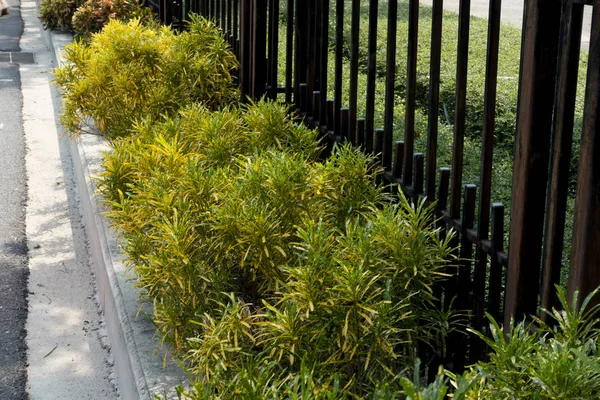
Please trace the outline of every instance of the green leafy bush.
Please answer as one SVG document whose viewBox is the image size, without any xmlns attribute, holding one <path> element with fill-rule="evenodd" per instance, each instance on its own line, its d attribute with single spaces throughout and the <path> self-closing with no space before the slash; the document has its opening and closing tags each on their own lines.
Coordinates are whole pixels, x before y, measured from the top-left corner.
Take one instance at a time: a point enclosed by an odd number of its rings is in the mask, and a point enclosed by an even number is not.
<svg viewBox="0 0 600 400">
<path fill-rule="evenodd" d="M 557 285 L 557 290 L 561 305 L 561 310 L 554 309 L 550 311 L 543 310 L 553 319 L 551 326 L 536 318 L 533 324 L 511 322 L 510 330 L 505 334 L 495 320 L 490 316 L 490 337 L 478 332 L 473 332 L 485 342 L 490 350 L 489 361 L 479 361 L 460 377 L 441 369 L 435 382 L 424 389 L 417 378 L 413 383 L 403 377 L 402 384 L 409 399 L 445 399 L 448 392 L 455 400 L 468 399 L 597 399 L 600 395 L 600 356 L 598 349 L 600 318 L 598 318 L 598 306 L 590 307 L 590 303 L 597 290 L 586 297 L 578 307 L 579 294 L 575 291 L 571 304 L 568 303 L 564 291 Z"/>
<path fill-rule="evenodd" d="M 123 21 L 137 19 L 146 24 L 154 22 L 154 18 L 151 9 L 143 6 L 138 0 L 87 0 L 74 12 L 72 20 L 72 26 L 76 36 L 80 38 L 89 39 L 92 33 L 100 32 L 110 19 L 117 19 Z"/>
<path fill-rule="evenodd" d="M 50 30 L 60 28 L 61 30 L 70 29 L 72 25 L 72 19 L 76 10 L 83 4 L 84 0 L 41 0 L 39 8 L 39 17 L 44 29 Z"/>
<path fill-rule="evenodd" d="M 55 71 L 55 82 L 62 88 L 64 109 L 61 118 L 66 131 L 73 135 L 90 128 L 108 137 L 127 136 L 134 125 L 142 120 L 159 121 L 175 113 L 184 106 L 193 102 L 201 102 L 212 110 L 237 99 L 230 72 L 236 65 L 236 60 L 215 25 L 203 19 L 192 17 L 187 30 L 179 35 L 166 26 L 158 29 L 143 26 L 139 20 L 124 22 L 112 19 L 100 34 L 94 35 L 89 43 L 75 42 L 65 48 L 65 63 Z"/>
<path fill-rule="evenodd" d="M 248 212 L 253 204 L 230 201 L 240 190 L 252 190 L 270 201 L 290 202 L 293 198 L 283 197 L 288 183 L 279 179 L 270 188 L 255 178 L 279 160 L 296 161 L 288 168 L 306 168 L 307 160 L 314 159 L 319 148 L 316 132 L 294 124 L 285 107 L 260 102 L 243 113 L 231 107 L 214 113 L 203 106 L 194 104 L 181 111 L 178 117 L 159 124 L 147 123 L 137 126 L 134 136 L 115 139 L 112 152 L 106 155 L 101 181 L 105 197 L 112 205 L 110 216 L 126 238 L 125 249 L 136 268 L 141 286 L 156 302 L 156 313 L 159 327 L 164 326 L 164 336 L 181 348 L 196 326 L 189 323 L 191 315 L 203 314 L 204 308 L 211 309 L 208 302 L 221 297 L 220 293 L 234 290 L 234 280 L 253 275 L 260 281 L 267 270 L 269 257 L 279 254 L 279 250 L 271 247 L 264 266 L 254 269 L 261 254 L 246 251 L 250 242 L 237 241 L 235 234 L 246 230 L 246 241 L 253 240 L 252 232 L 225 211 L 230 207 L 237 213 Z M 288 222 L 271 234 L 285 236 L 292 227 Z M 266 154 L 272 161 L 255 158 L 267 149 L 280 151 L 276 155 Z M 172 239 L 181 235 L 176 244 L 161 238 L 168 231 L 180 233 L 171 235 Z M 252 292 L 251 286 L 258 283 L 250 278 L 246 292 Z M 281 197 L 269 197 L 271 191 L 281 191 Z M 261 121 L 258 114 L 261 108 L 267 117 Z M 185 290 L 171 287 L 186 282 Z M 257 226 L 262 222 L 258 218 L 250 222 Z M 268 147 L 256 147 L 255 143 L 266 143 Z M 262 215 L 262 221 L 269 221 L 268 215 Z M 255 171 L 260 164 L 265 169 Z M 263 125 L 264 131 L 254 130 Z"/>
<path fill-rule="evenodd" d="M 154 304 L 156 324 L 164 339 L 185 355 L 195 384 L 186 394 L 192 398 L 250 398 L 267 398 L 299 392 L 325 398 L 374 392 L 387 384 L 399 391 L 395 378 L 415 356 L 413 346 L 416 340 L 435 346 L 426 336 L 435 327 L 426 311 L 434 306 L 434 287 L 444 278 L 451 261 L 450 237 L 442 242 L 433 226 L 432 208 L 412 207 L 403 197 L 397 205 L 388 204 L 382 187 L 373 184 L 378 173 L 372 159 L 348 147 L 336 148 L 331 159 L 319 163 L 317 133 L 295 123 L 284 106 L 261 101 L 241 111 L 230 107 L 216 112 L 195 104 L 159 124 L 138 124 L 134 135 L 113 140 L 113 152 L 107 154 L 101 184 L 110 207 L 109 216 L 123 235 L 123 246 L 142 290 Z"/>
</svg>

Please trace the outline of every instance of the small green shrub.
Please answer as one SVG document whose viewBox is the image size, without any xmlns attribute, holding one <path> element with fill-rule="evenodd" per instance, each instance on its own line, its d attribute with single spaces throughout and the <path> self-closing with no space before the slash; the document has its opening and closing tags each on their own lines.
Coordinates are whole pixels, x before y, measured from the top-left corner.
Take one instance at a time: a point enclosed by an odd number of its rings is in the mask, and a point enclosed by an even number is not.
<svg viewBox="0 0 600 400">
<path fill-rule="evenodd" d="M 240 111 L 231 107 L 215 112 L 201 105 L 192 105 L 161 123 L 140 123 L 134 135 L 113 140 L 113 152 L 107 154 L 101 185 L 111 208 L 108 215 L 123 235 L 123 246 L 142 290 L 154 304 L 155 322 L 164 340 L 173 343 L 178 352 L 186 357 L 195 388 L 186 392 L 189 398 L 249 398 L 269 398 L 290 393 L 309 393 L 324 399 L 383 390 L 399 390 L 394 378 L 415 357 L 413 343 L 420 340 L 435 347 L 435 341 L 427 338 L 436 323 L 427 310 L 434 305 L 434 289 L 451 263 L 450 236 L 442 242 L 433 226 L 432 208 L 413 207 L 403 198 L 398 205 L 388 204 L 382 187 L 374 184 L 380 171 L 372 168 L 373 159 L 346 146 L 337 147 L 329 160 L 318 163 L 317 132 L 295 124 L 286 107 L 270 102 L 257 102 Z"/>
<path fill-rule="evenodd" d="M 87 0 L 74 12 L 72 20 L 72 27 L 77 37 L 85 39 L 89 39 L 92 33 L 100 32 L 110 19 L 117 19 L 123 21 L 134 19 L 138 19 L 145 24 L 150 24 L 154 22 L 154 18 L 151 9 L 143 6 L 138 0 Z"/>
<path fill-rule="evenodd" d="M 598 290 L 588 295 L 577 307 L 579 295 L 576 291 L 570 305 L 567 301 L 564 291 L 557 286 L 561 309 L 544 310 L 553 320 L 551 326 L 534 317 L 534 324 L 512 322 L 509 331 L 505 334 L 495 320 L 490 316 L 490 337 L 478 332 L 473 332 L 485 342 L 490 350 L 489 361 L 481 361 L 472 366 L 461 377 L 441 369 L 435 381 L 427 387 L 422 387 L 417 376 L 414 383 L 405 378 L 401 381 L 407 397 L 411 399 L 445 399 L 448 392 L 450 398 L 460 400 L 475 399 L 597 399 L 600 394 L 600 356 L 598 349 L 600 318 L 598 318 L 598 306 L 589 307 L 592 297 L 596 295 Z"/>
<path fill-rule="evenodd" d="M 244 112 L 234 108 L 227 108 L 213 113 L 203 105 L 193 104 L 180 111 L 179 115 L 162 123 L 146 123 L 138 125 L 133 136 L 114 139 L 111 152 L 106 154 L 103 173 L 100 179 L 102 190 L 112 209 L 109 215 L 126 239 L 124 247 L 139 276 L 140 287 L 154 300 L 157 324 L 167 340 L 173 341 L 177 347 L 185 345 L 185 338 L 191 336 L 197 326 L 189 323 L 191 318 L 213 308 L 209 302 L 232 290 L 251 292 L 256 281 L 247 278 L 257 271 L 262 281 L 267 263 L 256 271 L 244 265 L 256 265 L 257 253 L 237 251 L 242 246 L 232 234 L 240 230 L 251 233 L 250 227 L 230 219 L 226 211 L 229 206 L 249 220 L 251 206 L 239 192 L 250 191 L 273 203 L 278 201 L 285 215 L 293 219 L 292 210 L 284 208 L 293 205 L 293 192 L 286 197 L 289 175 L 279 174 L 273 164 L 297 160 L 288 170 L 306 168 L 307 162 L 295 153 L 304 154 L 307 159 L 314 159 L 319 148 L 316 132 L 295 124 L 286 107 L 271 103 L 257 103 Z M 270 170 L 275 175 L 269 187 L 258 179 Z M 294 224 L 289 221 L 278 232 L 285 236 Z M 270 139 L 261 138 L 262 131 L 255 131 L 257 125 L 263 126 Z M 243 278 L 250 282 L 245 289 L 238 288 Z M 271 147 L 259 148 L 252 143 L 271 143 Z M 269 153 L 258 161 L 259 154 L 277 149 L 277 154 Z M 280 254 L 278 249 L 269 247 L 269 256 Z M 249 222 L 255 226 L 260 222 L 255 218 Z M 259 109 L 265 113 L 265 118 L 260 119 Z M 167 235 L 171 238 L 165 242 L 161 235 Z M 189 282 L 185 288 L 179 287 L 183 282 Z M 181 249 L 176 254 L 171 252 L 177 248 Z M 254 169 L 259 164 L 263 169 Z"/>
<path fill-rule="evenodd" d="M 143 26 L 138 19 L 126 23 L 112 19 L 101 33 L 93 36 L 89 44 L 77 41 L 65 48 L 65 63 L 55 70 L 55 81 L 63 91 L 64 109 L 61 119 L 66 130 L 73 135 L 90 128 L 108 137 L 114 138 L 128 135 L 136 123 L 143 120 L 158 121 L 175 114 L 179 109 L 193 102 L 202 102 L 204 106 L 213 109 L 232 102 L 237 98 L 230 73 L 236 65 L 235 57 L 229 50 L 218 29 L 211 22 L 193 17 L 190 21 L 188 30 L 180 34 L 167 27 L 157 29 Z"/>
<path fill-rule="evenodd" d="M 39 17 L 44 29 L 50 30 L 60 28 L 61 30 L 70 29 L 72 25 L 72 19 L 76 10 L 83 4 L 84 0 L 41 0 L 39 8 Z"/>
</svg>

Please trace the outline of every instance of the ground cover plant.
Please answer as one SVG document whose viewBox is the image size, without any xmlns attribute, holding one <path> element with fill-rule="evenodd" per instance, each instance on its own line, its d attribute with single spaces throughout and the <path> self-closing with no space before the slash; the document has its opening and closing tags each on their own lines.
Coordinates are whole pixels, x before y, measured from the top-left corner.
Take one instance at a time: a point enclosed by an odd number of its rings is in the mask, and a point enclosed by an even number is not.
<svg viewBox="0 0 600 400">
<path fill-rule="evenodd" d="M 191 398 L 274 398 L 279 395 L 360 396 L 382 390 L 400 391 L 396 378 L 416 356 L 413 345 L 418 341 L 434 346 L 435 320 L 421 321 L 435 304 L 433 292 L 451 264 L 450 236 L 442 241 L 433 226 L 432 209 L 409 205 L 403 198 L 397 205 L 388 202 L 382 188 L 373 184 L 377 173 L 369 157 L 347 147 L 338 147 L 331 158 L 318 162 L 317 133 L 295 123 L 284 106 L 261 101 L 241 111 L 230 107 L 216 112 L 196 104 L 160 124 L 138 124 L 133 135 L 113 140 L 100 182 L 110 207 L 109 216 L 123 236 L 123 246 L 143 293 L 154 303 L 156 324 L 163 337 L 185 356 L 194 385 L 187 395 Z"/>
<path fill-rule="evenodd" d="M 61 120 L 66 131 L 73 136 L 84 130 L 89 130 L 112 138 L 127 135 L 135 124 L 143 119 L 158 121 L 169 115 L 173 115 L 182 107 L 193 102 L 201 102 L 212 109 L 234 102 L 238 97 L 232 82 L 231 71 L 238 63 L 216 26 L 203 19 L 192 17 L 185 32 L 179 34 L 169 27 L 154 28 L 142 25 L 138 19 L 127 22 L 111 20 L 101 33 L 94 35 L 89 44 L 78 40 L 65 47 L 64 64 L 55 70 L 55 81 L 63 92 L 63 109 Z"/>
</svg>

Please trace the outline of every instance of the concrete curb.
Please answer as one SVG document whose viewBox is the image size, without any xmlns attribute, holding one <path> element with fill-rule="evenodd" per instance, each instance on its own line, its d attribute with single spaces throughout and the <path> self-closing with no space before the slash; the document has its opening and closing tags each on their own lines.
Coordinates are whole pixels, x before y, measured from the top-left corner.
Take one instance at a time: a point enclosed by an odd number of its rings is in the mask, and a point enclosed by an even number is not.
<svg viewBox="0 0 600 400">
<path fill-rule="evenodd" d="M 185 373 L 168 357 L 169 350 L 168 346 L 160 346 L 155 327 L 143 314 L 152 315 L 152 308 L 149 304 L 141 305 L 138 301 L 138 295 L 133 280 L 126 277 L 126 271 L 114 232 L 103 216 L 103 207 L 92 177 L 101 171 L 102 153 L 108 149 L 108 145 L 102 137 L 87 134 L 70 141 L 70 148 L 72 155 L 78 188 L 81 197 L 85 228 L 88 239 L 97 281 L 99 300 L 104 316 L 114 359 L 114 366 L 121 398 L 126 400 L 135 399 L 151 400 L 154 395 L 161 395 L 168 399 L 177 398 L 174 389 L 175 385 L 186 383 Z M 64 32 L 48 31 L 48 39 L 56 67 L 63 63 L 64 46 L 72 42 L 72 35 Z"/>
</svg>

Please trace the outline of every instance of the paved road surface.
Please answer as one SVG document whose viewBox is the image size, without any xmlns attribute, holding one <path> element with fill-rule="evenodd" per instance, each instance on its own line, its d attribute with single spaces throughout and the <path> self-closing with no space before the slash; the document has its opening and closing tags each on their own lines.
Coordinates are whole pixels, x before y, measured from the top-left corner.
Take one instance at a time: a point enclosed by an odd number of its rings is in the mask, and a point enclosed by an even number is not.
<svg viewBox="0 0 600 400">
<path fill-rule="evenodd" d="M 506 23 L 522 28 L 523 18 L 523 6 L 524 0 L 502 0 L 502 5 L 501 20 Z M 591 6 L 586 6 L 584 10 L 584 18 L 581 49 L 587 51 L 589 47 L 591 23 Z M 471 0 L 471 14 L 478 17 L 487 18 L 489 13 L 489 0 Z M 460 0 L 444 0 L 444 8 L 449 10 L 458 11 Z M 431 5 L 433 0 L 421 0 L 421 3 Z"/>
<path fill-rule="evenodd" d="M 26 176 L 25 167 L 25 143 L 21 115 L 22 100 L 19 68 L 16 64 L 0 63 L 0 256 L 0 400 L 25 400 L 26 368 L 25 323 L 27 315 L 27 288 L 28 268 L 27 249 L 25 231 Z M 23 26 L 18 5 L 13 5 L 10 16 L 0 18 L 0 51 L 18 51 Z"/>
</svg>

